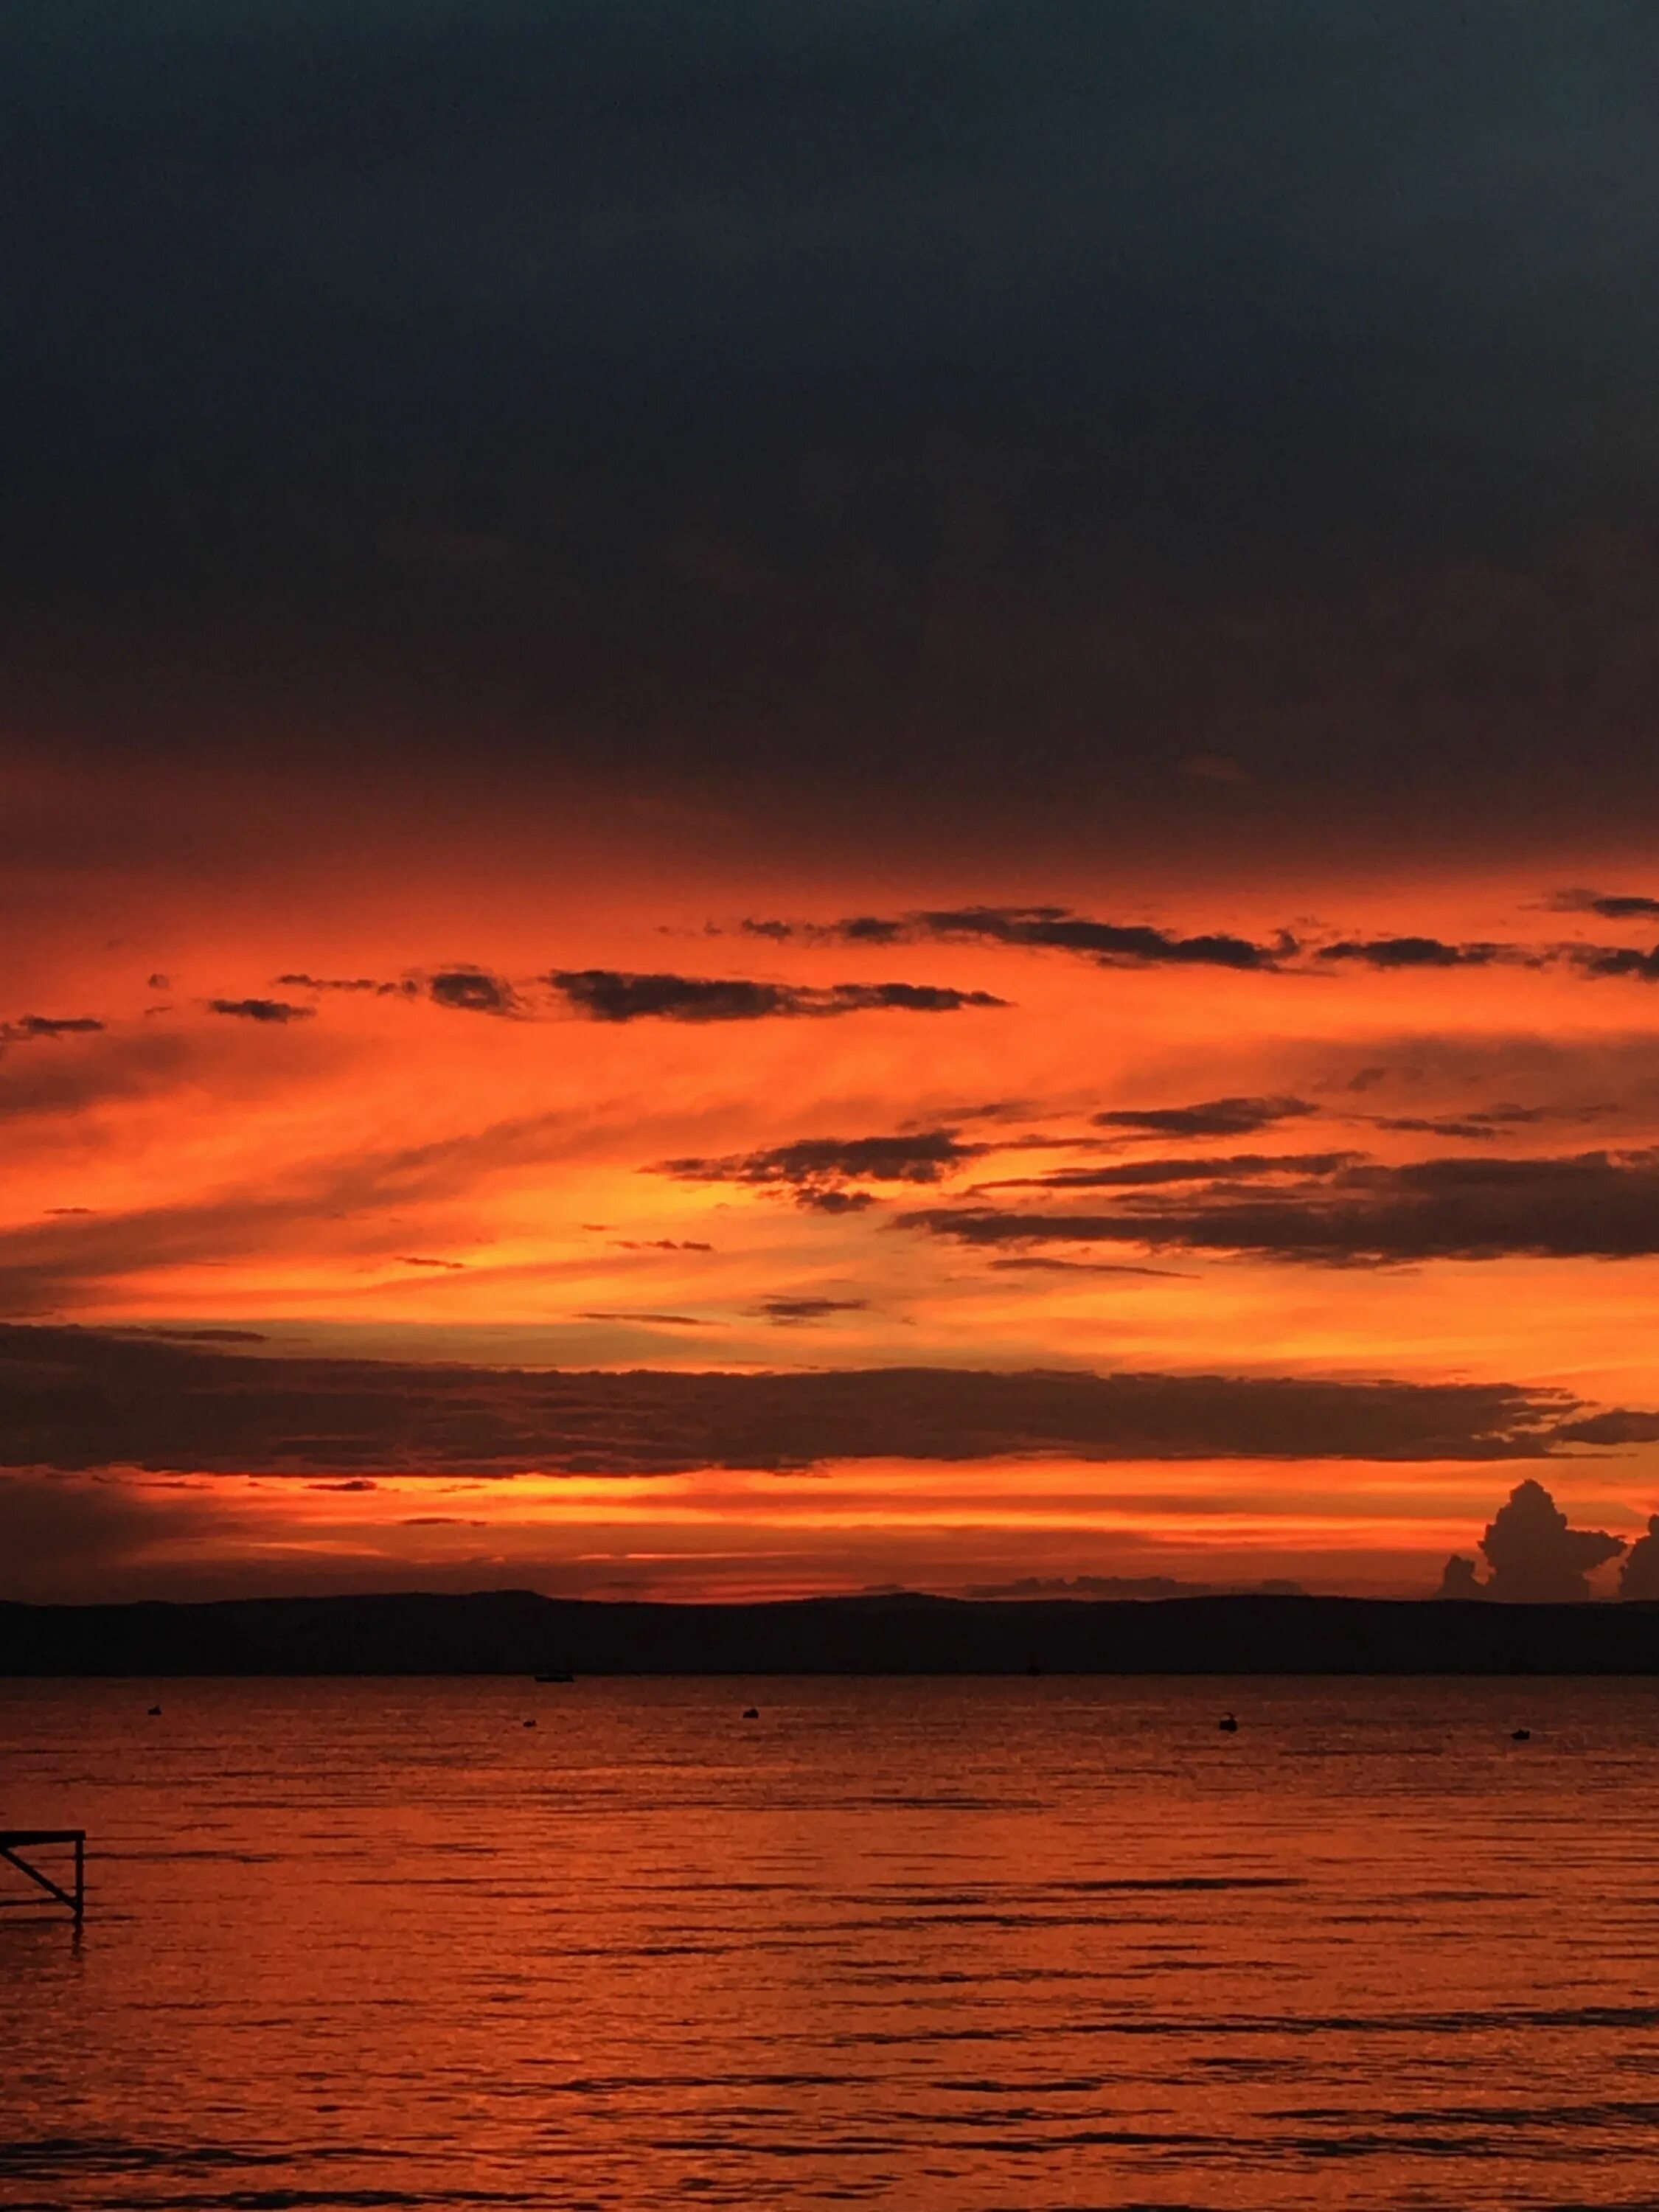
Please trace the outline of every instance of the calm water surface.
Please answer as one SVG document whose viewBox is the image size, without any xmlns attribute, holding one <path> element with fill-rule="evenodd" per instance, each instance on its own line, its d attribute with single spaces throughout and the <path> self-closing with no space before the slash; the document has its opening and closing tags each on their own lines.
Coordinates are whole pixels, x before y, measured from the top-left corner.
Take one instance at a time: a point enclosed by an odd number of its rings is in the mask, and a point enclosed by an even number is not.
<svg viewBox="0 0 1659 2212">
<path fill-rule="evenodd" d="M 83 1826 L 92 1832 L 88 1923 L 0 1913 L 0 2203 L 10 2207 L 890 2206 L 933 2212 L 1093 2208 L 1659 2207 L 1659 1686 L 1637 1683 L 577 1682 L 468 1681 L 0 1683 L 0 1825 Z"/>
</svg>

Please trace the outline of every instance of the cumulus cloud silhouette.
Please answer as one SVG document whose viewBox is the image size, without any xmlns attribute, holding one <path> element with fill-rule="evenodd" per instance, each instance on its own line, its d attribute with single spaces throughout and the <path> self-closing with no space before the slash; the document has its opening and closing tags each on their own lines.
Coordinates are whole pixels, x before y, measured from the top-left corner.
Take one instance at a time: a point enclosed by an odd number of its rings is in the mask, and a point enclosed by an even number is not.
<svg viewBox="0 0 1659 2212">
<path fill-rule="evenodd" d="M 1487 1595 L 1485 1587 L 1479 1582 L 1477 1562 L 1469 1557 L 1455 1554 L 1448 1560 L 1437 1595 L 1439 1600 L 1479 1599 Z"/>
<path fill-rule="evenodd" d="M 1653 1515 L 1648 1521 L 1646 1533 L 1631 1546 L 1621 1571 L 1620 1597 L 1628 1601 L 1659 1601 L 1659 1515 Z"/>
<path fill-rule="evenodd" d="M 1573 1529 L 1547 1490 L 1530 1478 L 1518 1485 L 1489 1524 L 1480 1542 L 1491 1568 L 1486 1593 L 1496 1599 L 1534 1602 L 1575 1602 L 1589 1598 L 1588 1574 L 1626 1550 L 1623 1541 L 1603 1532 Z"/>
</svg>

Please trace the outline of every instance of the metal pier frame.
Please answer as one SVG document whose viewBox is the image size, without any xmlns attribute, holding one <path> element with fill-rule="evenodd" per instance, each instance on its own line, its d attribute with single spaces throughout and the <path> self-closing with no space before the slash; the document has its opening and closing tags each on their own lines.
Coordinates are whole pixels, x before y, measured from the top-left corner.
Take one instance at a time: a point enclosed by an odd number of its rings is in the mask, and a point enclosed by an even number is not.
<svg viewBox="0 0 1659 2212">
<path fill-rule="evenodd" d="M 83 1922 L 85 1898 L 85 1831 L 76 1830 L 48 1830 L 0 1829 L 0 1860 L 10 1864 L 51 1898 L 70 1911 L 77 1929 Z M 72 1846 L 74 1854 L 73 1888 L 68 1890 L 21 1854 L 24 1851 L 42 1845 Z"/>
</svg>

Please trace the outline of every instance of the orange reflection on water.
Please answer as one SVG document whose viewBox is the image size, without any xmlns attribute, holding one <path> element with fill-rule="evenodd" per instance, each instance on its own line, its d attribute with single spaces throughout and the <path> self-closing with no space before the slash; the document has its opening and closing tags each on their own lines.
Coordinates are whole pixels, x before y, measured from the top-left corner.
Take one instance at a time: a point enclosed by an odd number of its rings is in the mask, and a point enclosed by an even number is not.
<svg viewBox="0 0 1659 2212">
<path fill-rule="evenodd" d="M 15 2055 L 1 2172 L 18 2203 L 78 2209 L 262 2197 L 457 2205 L 904 2203 L 938 2212 L 1127 2203 L 1280 2212 L 1642 2203 L 1653 2178 L 1651 2071 L 1659 2057 L 1650 1838 L 1659 1812 L 1659 1724 L 1646 1686 L 1619 1683 L 578 1682 L 15 1684 L 0 1694 L 17 1818 L 92 1831 L 92 1913 L 82 1946 L 50 1921 L 0 1925 L 0 2035 Z"/>
</svg>

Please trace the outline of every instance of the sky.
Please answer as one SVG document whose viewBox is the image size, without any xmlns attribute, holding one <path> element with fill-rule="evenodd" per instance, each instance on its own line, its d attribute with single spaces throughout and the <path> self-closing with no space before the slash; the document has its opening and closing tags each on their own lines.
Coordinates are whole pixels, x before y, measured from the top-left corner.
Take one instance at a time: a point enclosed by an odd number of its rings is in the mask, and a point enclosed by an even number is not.
<svg viewBox="0 0 1659 2212">
<path fill-rule="evenodd" d="M 1659 1274 L 1659 836 L 1655 56 L 1646 9 L 1284 0 L 840 0 L 836 7 L 653 0 L 15 0 L 0 25 L 9 110 L 0 648 L 0 1596 L 70 1599 L 422 1587 L 696 1599 L 908 1587 L 959 1592 L 1255 1585 L 1425 1595 L 1518 1483 L 1540 1480 L 1575 1524 L 1632 1542 L 1659 1504 L 1659 1389 L 1648 1322 Z"/>
</svg>

